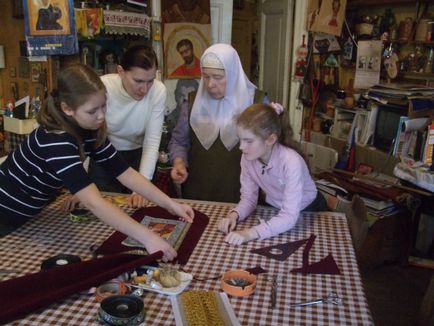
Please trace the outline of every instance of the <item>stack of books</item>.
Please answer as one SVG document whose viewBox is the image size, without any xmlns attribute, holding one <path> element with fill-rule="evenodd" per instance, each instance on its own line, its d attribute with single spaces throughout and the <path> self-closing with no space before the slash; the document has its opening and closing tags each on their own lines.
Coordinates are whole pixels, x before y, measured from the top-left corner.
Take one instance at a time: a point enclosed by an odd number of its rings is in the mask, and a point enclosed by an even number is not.
<svg viewBox="0 0 434 326">
<path fill-rule="evenodd" d="M 411 103 L 414 112 L 434 110 L 434 88 L 421 85 L 411 84 L 397 84 L 391 83 L 389 84 L 379 84 L 375 85 L 368 90 L 368 96 L 372 99 L 376 100 L 384 104 L 389 104 L 408 107 Z"/>
<path fill-rule="evenodd" d="M 360 198 L 362 199 L 366 206 L 369 214 L 374 216 L 378 218 L 383 218 L 389 216 L 396 215 L 399 211 L 399 207 L 391 200 L 377 200 L 361 196 Z"/>
</svg>

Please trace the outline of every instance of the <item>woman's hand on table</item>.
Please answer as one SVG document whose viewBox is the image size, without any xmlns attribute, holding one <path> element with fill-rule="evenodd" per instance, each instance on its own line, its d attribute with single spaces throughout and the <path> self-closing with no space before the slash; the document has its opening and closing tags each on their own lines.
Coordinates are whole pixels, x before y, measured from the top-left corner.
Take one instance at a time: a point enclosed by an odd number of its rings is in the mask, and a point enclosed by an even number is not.
<svg viewBox="0 0 434 326">
<path fill-rule="evenodd" d="M 237 221 L 239 217 L 238 213 L 234 211 L 231 211 L 227 216 L 219 221 L 218 226 L 218 230 L 226 234 L 227 234 L 232 231 L 235 230 L 236 224 L 237 226 Z"/>
<path fill-rule="evenodd" d="M 173 166 L 170 173 L 172 179 L 174 183 L 180 183 L 178 184 L 184 183 L 188 176 L 187 168 L 183 160 L 181 159 L 175 159 L 173 163 Z"/>
<path fill-rule="evenodd" d="M 180 220 L 190 223 L 192 223 L 194 218 L 194 212 L 191 206 L 190 206 L 186 204 L 181 204 L 174 201 L 173 202 L 170 208 L 166 208 L 170 213 L 174 215 L 179 216 Z"/>
<path fill-rule="evenodd" d="M 73 195 L 70 195 L 70 196 L 66 198 L 62 205 L 62 212 L 64 213 L 68 213 L 77 208 L 81 208 L 85 207 L 80 203 L 80 201 L 77 196 Z"/>
<path fill-rule="evenodd" d="M 250 229 L 239 231 L 235 231 L 231 232 L 226 236 L 224 240 L 228 243 L 234 245 L 240 245 L 247 242 L 258 239 L 258 234 L 254 228 L 250 228 Z"/>
<path fill-rule="evenodd" d="M 133 208 L 138 208 L 145 207 L 147 200 L 143 197 L 140 195 L 136 193 L 132 193 L 130 197 L 128 199 L 128 207 Z"/>
</svg>

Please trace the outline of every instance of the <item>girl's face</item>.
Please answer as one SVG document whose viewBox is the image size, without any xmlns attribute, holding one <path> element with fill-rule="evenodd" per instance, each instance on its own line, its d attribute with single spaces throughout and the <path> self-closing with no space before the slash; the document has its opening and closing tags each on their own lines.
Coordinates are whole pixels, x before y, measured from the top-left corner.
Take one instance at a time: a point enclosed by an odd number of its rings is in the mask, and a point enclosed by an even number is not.
<svg viewBox="0 0 434 326">
<path fill-rule="evenodd" d="M 62 110 L 69 116 L 73 117 L 81 128 L 91 130 L 96 130 L 100 128 L 105 121 L 106 107 L 106 95 L 104 90 L 102 90 L 89 96 L 86 102 L 74 110 L 63 102 L 61 104 Z"/>
<path fill-rule="evenodd" d="M 239 147 L 243 154 L 245 158 L 249 161 L 259 159 L 264 163 L 268 163 L 271 155 L 272 147 L 277 139 L 275 134 L 271 135 L 265 140 L 258 136 L 254 134 L 250 131 L 241 127 L 237 127 L 238 135 L 240 139 L 240 143 Z"/>
<path fill-rule="evenodd" d="M 139 101 L 143 99 L 147 94 L 152 86 L 156 77 L 156 66 L 153 67 L 148 70 L 138 67 L 133 67 L 128 70 L 123 70 L 122 66 L 118 65 L 118 72 L 122 80 L 123 87 L 126 91 L 134 100 Z"/>
<path fill-rule="evenodd" d="M 217 99 L 221 99 L 225 96 L 226 83 L 225 72 L 223 69 L 207 68 L 202 68 L 202 80 L 204 84 L 205 88 L 212 98 Z"/>
</svg>

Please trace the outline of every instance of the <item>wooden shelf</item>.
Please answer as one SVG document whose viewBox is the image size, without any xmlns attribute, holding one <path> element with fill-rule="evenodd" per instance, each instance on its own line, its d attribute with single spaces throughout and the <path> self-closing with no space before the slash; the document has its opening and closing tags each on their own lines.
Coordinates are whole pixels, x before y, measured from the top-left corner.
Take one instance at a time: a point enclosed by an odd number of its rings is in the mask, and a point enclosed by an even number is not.
<svg viewBox="0 0 434 326">
<path fill-rule="evenodd" d="M 348 3 L 349 6 L 376 6 L 395 5 L 414 5 L 416 1 L 414 0 L 349 0 Z M 430 2 L 432 0 L 419 0 L 419 2 L 426 3 L 426 2 Z"/>
<path fill-rule="evenodd" d="M 402 45 L 412 45 L 410 46 L 418 45 L 422 45 L 428 47 L 433 47 L 434 45 L 434 41 L 418 41 L 414 40 L 410 41 L 404 41 L 397 40 L 393 41 L 389 41 L 385 43 L 394 43 Z"/>
<path fill-rule="evenodd" d="M 404 73 L 400 73 L 400 76 L 405 79 L 412 79 L 423 80 L 427 80 L 431 81 L 434 80 L 434 74 L 432 73 L 424 73 L 410 72 L 406 72 Z"/>
</svg>

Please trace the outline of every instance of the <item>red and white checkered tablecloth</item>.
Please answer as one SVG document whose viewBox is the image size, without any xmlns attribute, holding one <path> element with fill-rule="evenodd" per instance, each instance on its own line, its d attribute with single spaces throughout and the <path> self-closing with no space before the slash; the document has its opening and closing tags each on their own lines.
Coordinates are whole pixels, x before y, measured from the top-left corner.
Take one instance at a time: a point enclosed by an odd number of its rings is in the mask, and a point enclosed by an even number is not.
<svg viewBox="0 0 434 326">
<path fill-rule="evenodd" d="M 229 269 L 247 269 L 259 265 L 268 272 L 258 275 L 257 289 L 251 296 L 240 298 L 230 296 L 230 301 L 241 325 L 374 325 L 364 292 L 360 275 L 345 216 L 340 213 L 306 213 L 291 231 L 270 239 L 251 242 L 241 246 L 231 246 L 223 241 L 224 235 L 217 231 L 217 220 L 225 215 L 233 205 L 229 204 L 192 201 L 184 201 L 210 217 L 210 222 L 202 236 L 184 269 L 199 278 L 208 278 L 219 275 Z M 0 269 L 10 269 L 19 270 L 19 275 L 0 276 L 1 280 L 39 271 L 41 262 L 45 259 L 60 253 L 76 254 L 85 259 L 91 259 L 90 246 L 100 243 L 110 236 L 114 230 L 97 220 L 89 223 L 72 223 L 68 217 L 60 212 L 61 199 L 45 209 L 41 214 L 13 233 L 0 240 Z M 14 321 L 11 325 L 97 325 L 96 316 L 99 305 L 93 295 L 83 292 L 53 304 L 43 310 L 29 314 L 26 318 Z M 252 249 L 304 239 L 313 234 L 317 236 L 309 255 L 310 263 L 318 261 L 331 253 L 341 271 L 340 275 L 309 274 L 307 275 L 290 273 L 291 269 L 302 266 L 303 246 L 283 262 L 250 253 Z M 175 325 L 169 296 L 146 292 L 144 299 L 146 314 L 145 325 Z M 288 307 L 290 304 L 324 297 L 331 291 L 336 291 L 343 301 L 342 305 L 324 304 L 295 308 Z M 258 207 L 254 214 L 238 228 L 251 226 L 257 223 L 257 218 L 269 218 L 278 211 L 269 207 Z M 220 280 L 193 281 L 188 289 L 220 291 Z M 271 309 L 271 277 L 275 274 L 278 281 L 276 309 Z"/>
</svg>

